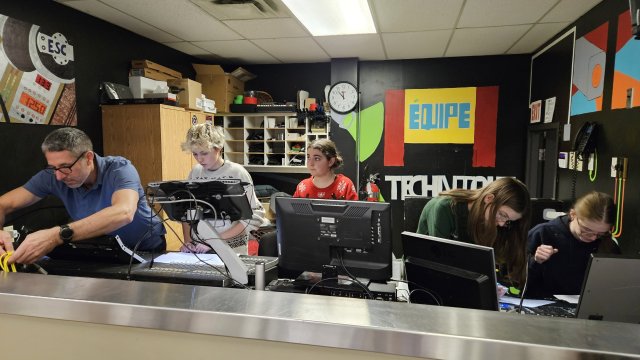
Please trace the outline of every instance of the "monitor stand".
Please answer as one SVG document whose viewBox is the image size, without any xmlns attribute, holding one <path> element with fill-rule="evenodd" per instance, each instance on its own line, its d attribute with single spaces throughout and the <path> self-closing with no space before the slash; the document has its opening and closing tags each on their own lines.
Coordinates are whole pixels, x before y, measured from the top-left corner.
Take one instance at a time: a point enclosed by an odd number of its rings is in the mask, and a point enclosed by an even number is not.
<svg viewBox="0 0 640 360">
<path fill-rule="evenodd" d="M 236 252 L 229 246 L 227 242 L 219 238 L 219 236 L 210 221 L 204 220 L 200 220 L 197 226 L 198 232 L 203 239 L 208 239 L 204 241 L 209 244 L 217 254 L 228 269 L 232 279 L 244 285 L 248 284 L 248 279 L 247 268 L 242 261 Z"/>
</svg>

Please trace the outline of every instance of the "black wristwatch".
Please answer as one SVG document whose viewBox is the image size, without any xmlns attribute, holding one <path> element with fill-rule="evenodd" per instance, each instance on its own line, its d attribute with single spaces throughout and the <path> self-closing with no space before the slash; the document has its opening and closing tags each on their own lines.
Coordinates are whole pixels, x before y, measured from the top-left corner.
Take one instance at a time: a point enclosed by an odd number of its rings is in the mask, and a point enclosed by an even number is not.
<svg viewBox="0 0 640 360">
<path fill-rule="evenodd" d="M 64 244 L 69 244 L 71 241 L 73 237 L 74 232 L 73 231 L 69 226 L 68 224 L 64 224 L 66 225 L 61 225 L 60 228 L 59 235 Z"/>
</svg>

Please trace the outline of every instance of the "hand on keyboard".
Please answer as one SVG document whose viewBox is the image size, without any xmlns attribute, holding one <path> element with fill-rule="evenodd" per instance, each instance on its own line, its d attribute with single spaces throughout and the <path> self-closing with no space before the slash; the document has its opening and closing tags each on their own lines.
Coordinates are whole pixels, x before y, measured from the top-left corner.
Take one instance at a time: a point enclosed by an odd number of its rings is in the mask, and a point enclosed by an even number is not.
<svg viewBox="0 0 640 360">
<path fill-rule="evenodd" d="M 180 252 L 191 253 L 207 253 L 211 251 L 212 251 L 211 247 L 207 245 L 199 243 L 189 242 L 190 243 L 183 244 L 180 249 Z"/>
</svg>

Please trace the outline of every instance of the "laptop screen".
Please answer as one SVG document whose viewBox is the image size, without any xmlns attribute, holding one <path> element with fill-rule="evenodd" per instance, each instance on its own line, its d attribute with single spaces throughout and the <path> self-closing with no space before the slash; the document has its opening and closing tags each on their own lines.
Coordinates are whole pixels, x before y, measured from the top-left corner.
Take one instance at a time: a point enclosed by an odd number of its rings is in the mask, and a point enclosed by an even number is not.
<svg viewBox="0 0 640 360">
<path fill-rule="evenodd" d="M 640 270 L 640 257 L 632 257 L 608 256 L 593 254 L 588 265 L 588 271 L 583 284 L 577 311 L 577 318 L 610 321 L 634 323 L 640 323 Z"/>
</svg>

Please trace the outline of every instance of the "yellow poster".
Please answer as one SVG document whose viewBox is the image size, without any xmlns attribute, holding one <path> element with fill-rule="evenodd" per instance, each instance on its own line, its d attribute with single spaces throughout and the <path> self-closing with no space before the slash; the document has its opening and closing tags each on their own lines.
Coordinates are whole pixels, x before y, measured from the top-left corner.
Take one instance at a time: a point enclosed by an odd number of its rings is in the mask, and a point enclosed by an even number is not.
<svg viewBox="0 0 640 360">
<path fill-rule="evenodd" d="M 476 91 L 476 87 L 467 87 L 465 88 L 416 89 L 405 90 L 405 116 L 404 125 L 405 143 L 431 143 L 438 144 L 449 143 L 470 144 L 474 142 Z"/>
</svg>

